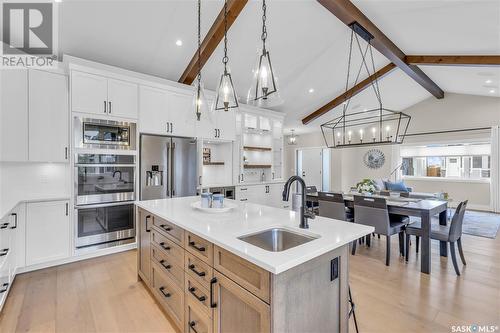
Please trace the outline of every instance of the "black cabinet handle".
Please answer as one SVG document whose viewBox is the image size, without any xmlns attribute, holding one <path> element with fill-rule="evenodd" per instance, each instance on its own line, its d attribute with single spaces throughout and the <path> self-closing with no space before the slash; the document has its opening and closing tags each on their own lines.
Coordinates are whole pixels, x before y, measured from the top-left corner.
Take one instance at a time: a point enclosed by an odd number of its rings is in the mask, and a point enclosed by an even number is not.
<svg viewBox="0 0 500 333">
<path fill-rule="evenodd" d="M 166 291 L 165 286 L 164 288 L 163 286 L 159 288 L 159 290 L 164 296 L 164 297 L 168 298 L 171 297 L 171 294 Z"/>
<path fill-rule="evenodd" d="M 164 260 L 160 260 L 159 262 L 165 269 L 169 270 L 171 267 L 171 265 L 167 263 L 168 264 L 164 264 L 167 262 Z"/>
<path fill-rule="evenodd" d="M 170 133 L 173 133 L 173 123 L 170 123 Z"/>
<path fill-rule="evenodd" d="M 0 253 L 0 256 L 4 256 L 8 254 L 9 250 L 8 248 L 4 248 L 6 249 L 2 249 Z"/>
<path fill-rule="evenodd" d="M 199 185 L 202 185 L 202 177 L 200 174 L 199 179 Z"/>
<path fill-rule="evenodd" d="M 18 216 L 17 213 L 13 213 L 10 215 L 14 216 L 15 219 L 14 222 L 15 223 L 13 227 L 10 228 L 12 229 L 16 229 L 17 227 Z"/>
<path fill-rule="evenodd" d="M 206 250 L 205 247 L 201 246 L 203 247 L 198 247 L 194 241 L 190 241 L 189 243 L 189 247 L 190 246 L 197 250 L 197 251 L 204 252 Z"/>
<path fill-rule="evenodd" d="M 206 300 L 206 297 L 202 295 L 203 296 L 199 296 L 195 293 L 196 289 L 195 287 L 191 287 L 188 289 L 189 291 L 198 301 L 203 302 Z"/>
<path fill-rule="evenodd" d="M 110 101 L 108 102 L 109 106 L 109 113 L 111 113 L 112 109 L 112 102 Z"/>
<path fill-rule="evenodd" d="M 171 231 L 172 229 L 172 228 L 164 224 L 160 225 L 160 227 L 164 229 L 166 231 Z"/>
<path fill-rule="evenodd" d="M 107 113 L 106 107 L 107 109 L 107 104 L 105 100 L 104 102 L 104 113 Z"/>
<path fill-rule="evenodd" d="M 204 272 L 200 272 L 195 269 L 195 265 L 194 264 L 190 264 L 188 267 L 190 270 L 200 277 L 202 277 L 206 275 L 206 273 Z"/>
<path fill-rule="evenodd" d="M 240 199 L 240 201 L 247 201 L 249 199 L 244 198 L 246 199 Z"/>
<path fill-rule="evenodd" d="M 215 277 L 211 279 L 210 284 L 210 307 L 213 308 L 217 307 L 217 303 L 214 302 L 213 293 L 213 287 L 216 282 L 217 284 L 217 277 L 216 279 Z"/>
<path fill-rule="evenodd" d="M 148 221 L 150 217 L 151 219 L 151 215 L 147 215 L 145 218 L 145 230 L 146 232 L 150 232 L 151 230 L 152 229 L 148 229 Z"/>
<path fill-rule="evenodd" d="M 0 229 L 6 229 L 9 225 L 8 221 L 7 223 L 4 223 L 0 225 Z"/>
<path fill-rule="evenodd" d="M 65 215 L 68 216 L 69 214 L 69 203 L 65 203 Z"/>
<path fill-rule="evenodd" d="M 167 250 L 167 251 L 171 249 L 169 246 L 165 246 L 165 244 L 166 243 L 162 242 L 158 244 L 164 249 Z"/>
<path fill-rule="evenodd" d="M 196 323 L 194 321 L 190 321 L 189 323 L 189 327 L 191 331 L 192 330 L 194 333 L 198 333 L 194 327 L 195 327 Z"/>
<path fill-rule="evenodd" d="M 68 147 L 65 147 L 65 158 L 67 161 L 68 157 Z"/>
<path fill-rule="evenodd" d="M 7 291 L 8 289 L 9 283 L 4 283 L 2 286 L 2 290 L 1 288 L 0 293 L 3 293 Z"/>
</svg>

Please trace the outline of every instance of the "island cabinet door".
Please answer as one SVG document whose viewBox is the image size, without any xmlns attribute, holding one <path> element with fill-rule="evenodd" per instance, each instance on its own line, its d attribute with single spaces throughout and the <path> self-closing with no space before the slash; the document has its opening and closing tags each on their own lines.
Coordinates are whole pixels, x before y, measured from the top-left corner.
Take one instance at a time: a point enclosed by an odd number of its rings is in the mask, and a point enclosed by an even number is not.
<svg viewBox="0 0 500 333">
<path fill-rule="evenodd" d="M 215 278 L 211 286 L 212 298 L 214 333 L 229 333 L 233 332 L 244 333 L 257 333 L 255 332 L 268 333 L 271 329 L 270 306 L 237 284 L 220 273 L 215 271 Z"/>
<path fill-rule="evenodd" d="M 151 229 L 152 216 L 148 212 L 138 208 L 138 216 L 137 221 L 139 221 L 139 229 L 138 246 L 139 250 L 138 263 L 139 275 L 148 285 L 150 281 L 151 267 L 150 255 L 151 251 Z"/>
</svg>

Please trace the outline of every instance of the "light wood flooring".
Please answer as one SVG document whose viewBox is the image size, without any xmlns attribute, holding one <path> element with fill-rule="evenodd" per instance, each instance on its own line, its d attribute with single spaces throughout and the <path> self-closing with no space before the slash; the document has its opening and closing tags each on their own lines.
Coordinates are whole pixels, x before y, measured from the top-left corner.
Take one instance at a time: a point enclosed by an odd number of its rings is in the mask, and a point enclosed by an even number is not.
<svg viewBox="0 0 500 333">
<path fill-rule="evenodd" d="M 359 246 L 356 256 L 351 256 L 350 271 L 351 286 L 361 333 L 378 332 L 382 333 L 425 332 L 451 332 L 451 325 L 500 325 L 500 238 L 495 240 L 464 235 L 463 244 L 468 265 L 462 268 L 462 276 L 456 277 L 450 260 L 438 257 L 438 244 L 433 244 L 432 269 L 431 276 L 419 273 L 420 262 L 415 255 L 415 246 L 411 246 L 411 258 L 408 264 L 398 257 L 397 236 L 393 240 L 391 267 L 385 267 L 385 238 L 372 240 L 372 247 Z M 141 283 L 136 280 L 136 251 L 126 252 L 20 275 L 16 279 L 0 319 L 0 332 L 174 332 L 172 327 Z M 355 332 L 351 320 L 351 332 Z"/>
</svg>

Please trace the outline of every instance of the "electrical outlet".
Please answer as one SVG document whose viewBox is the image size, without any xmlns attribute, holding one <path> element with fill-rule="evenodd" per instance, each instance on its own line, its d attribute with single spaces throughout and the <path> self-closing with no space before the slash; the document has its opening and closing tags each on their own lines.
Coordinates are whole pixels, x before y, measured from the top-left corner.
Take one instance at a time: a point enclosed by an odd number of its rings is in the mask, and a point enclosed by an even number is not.
<svg viewBox="0 0 500 333">
<path fill-rule="evenodd" d="M 330 274 L 330 278 L 332 282 L 333 281 L 337 279 L 339 274 L 339 257 L 337 257 L 331 260 Z"/>
</svg>

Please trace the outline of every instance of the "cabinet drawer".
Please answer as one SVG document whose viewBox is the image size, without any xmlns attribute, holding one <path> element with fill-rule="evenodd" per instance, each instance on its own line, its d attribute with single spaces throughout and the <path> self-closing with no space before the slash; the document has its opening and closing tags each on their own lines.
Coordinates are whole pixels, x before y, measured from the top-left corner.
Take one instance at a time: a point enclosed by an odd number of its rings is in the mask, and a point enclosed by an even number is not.
<svg viewBox="0 0 500 333">
<path fill-rule="evenodd" d="M 209 289 L 204 288 L 204 287 L 193 279 L 190 275 L 186 274 L 185 279 L 185 295 L 186 299 L 191 299 L 194 303 L 198 304 L 200 309 L 207 315 L 211 317 L 212 315 L 212 309 L 210 306 L 210 296 Z"/>
<path fill-rule="evenodd" d="M 217 246 L 214 246 L 214 268 L 228 277 L 267 303 L 270 303 L 270 273 L 267 271 L 221 248 Z"/>
<path fill-rule="evenodd" d="M 201 311 L 199 306 L 195 302 L 189 298 L 186 298 L 185 303 L 186 303 L 185 310 L 185 333 L 212 333 L 213 329 L 212 319 L 205 313 Z"/>
<path fill-rule="evenodd" d="M 213 276 L 213 268 L 203 261 L 199 259 L 189 252 L 187 250 L 185 253 L 185 263 L 184 268 L 187 273 L 194 279 L 204 287 L 208 289 L 210 284 L 210 281 Z"/>
<path fill-rule="evenodd" d="M 174 241 L 180 245 L 182 245 L 184 236 L 184 230 L 181 228 L 159 217 L 155 216 L 153 216 L 153 225 L 157 227 L 159 231 L 169 236 L 171 236 Z"/>
<path fill-rule="evenodd" d="M 206 262 L 211 266 L 213 262 L 213 244 L 208 241 L 189 232 L 185 232 L 185 240 L 184 245 L 185 249 L 193 254 L 197 257 Z"/>
<path fill-rule="evenodd" d="M 151 254 L 152 256 L 152 260 L 156 263 L 161 267 L 162 271 L 166 273 L 180 288 L 184 288 L 184 272 L 182 266 L 179 266 L 165 251 L 161 250 L 156 246 L 152 246 Z"/>
<path fill-rule="evenodd" d="M 171 260 L 178 264 L 179 266 L 183 267 L 184 261 L 184 250 L 178 245 L 174 241 L 160 233 L 157 229 L 153 228 L 152 230 L 152 240 L 153 244 L 160 250 L 164 252 L 169 258 Z"/>
<path fill-rule="evenodd" d="M 182 289 L 176 286 L 174 282 L 168 277 L 156 263 L 152 263 L 152 274 L 151 281 L 154 294 L 165 311 L 179 328 L 182 330 L 184 318 L 184 293 Z"/>
</svg>

